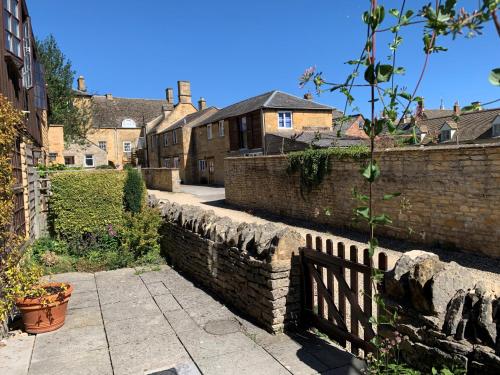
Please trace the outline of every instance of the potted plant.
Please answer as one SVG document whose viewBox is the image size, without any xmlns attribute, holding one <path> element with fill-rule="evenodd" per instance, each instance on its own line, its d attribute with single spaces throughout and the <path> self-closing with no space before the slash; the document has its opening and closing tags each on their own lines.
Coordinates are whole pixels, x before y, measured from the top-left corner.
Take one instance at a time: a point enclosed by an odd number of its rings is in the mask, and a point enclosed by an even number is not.
<svg viewBox="0 0 500 375">
<path fill-rule="evenodd" d="M 26 333 L 42 333 L 52 331 L 59 328 L 64 324 L 68 302 L 73 289 L 71 285 L 66 283 L 41 282 L 41 277 L 42 273 L 40 268 L 23 259 L 16 265 L 9 268 L 7 272 L 8 280 L 5 290 L 7 296 L 13 299 L 16 306 L 20 312 Z"/>
</svg>

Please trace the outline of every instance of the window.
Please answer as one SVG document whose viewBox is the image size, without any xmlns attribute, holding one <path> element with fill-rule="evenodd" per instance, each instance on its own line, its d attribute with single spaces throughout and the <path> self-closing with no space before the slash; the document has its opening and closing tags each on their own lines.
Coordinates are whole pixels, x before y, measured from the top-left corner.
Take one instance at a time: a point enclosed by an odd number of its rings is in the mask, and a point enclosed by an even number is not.
<svg viewBox="0 0 500 375">
<path fill-rule="evenodd" d="M 442 130 L 441 133 L 441 142 L 450 140 L 451 138 L 451 130 L 449 129 L 445 130 Z"/>
<path fill-rule="evenodd" d="M 212 139 L 212 124 L 208 124 L 207 127 L 207 137 L 208 139 Z"/>
<path fill-rule="evenodd" d="M 220 120 L 218 124 L 218 131 L 219 137 L 224 137 L 224 120 Z"/>
<path fill-rule="evenodd" d="M 75 160 L 74 156 L 66 156 L 65 155 L 64 160 L 65 165 L 73 165 L 75 164 Z"/>
<path fill-rule="evenodd" d="M 171 159 L 169 158 L 164 158 L 163 161 L 163 167 L 166 168 L 171 168 Z"/>
<path fill-rule="evenodd" d="M 105 151 L 107 151 L 107 142 L 105 141 L 99 141 L 98 144 L 99 148 Z"/>
<path fill-rule="evenodd" d="M 293 128 L 292 127 L 292 113 L 290 112 L 278 112 L 278 128 L 289 129 Z"/>
<path fill-rule="evenodd" d="M 122 128 L 135 128 L 137 127 L 135 121 L 131 119 L 124 119 L 122 122 Z"/>
<path fill-rule="evenodd" d="M 131 153 L 132 151 L 132 143 L 129 141 L 124 141 L 123 144 L 123 152 L 126 153 Z"/>
<path fill-rule="evenodd" d="M 30 89 L 33 85 L 32 63 L 31 42 L 30 26 L 29 21 L 25 21 L 23 29 L 24 33 L 23 43 L 24 51 L 24 64 L 22 69 L 23 85 L 26 89 Z"/>
<path fill-rule="evenodd" d="M 85 166 L 88 167 L 93 167 L 94 165 L 94 156 L 91 154 L 86 154 L 85 157 Z"/>
<path fill-rule="evenodd" d="M 239 137 L 240 137 L 239 141 L 240 145 L 240 149 L 246 149 L 248 148 L 247 129 L 247 121 L 246 117 L 242 117 L 240 120 L 239 129 Z"/>
<path fill-rule="evenodd" d="M 56 159 L 58 155 L 57 153 L 49 153 L 49 161 L 52 162 L 56 161 Z"/>
<path fill-rule="evenodd" d="M 500 136 L 500 123 L 496 124 L 493 124 L 492 131 L 492 135 L 493 137 L 497 137 Z"/>
<path fill-rule="evenodd" d="M 200 160 L 198 161 L 199 165 L 199 170 L 200 172 L 204 172 L 206 169 L 206 160 Z"/>
<path fill-rule="evenodd" d="M 173 160 L 173 168 L 179 168 L 180 164 L 180 160 L 179 157 L 174 157 Z"/>
<path fill-rule="evenodd" d="M 21 23 L 20 21 L 19 0 L 3 0 L 4 16 L 5 38 L 5 43 L 6 49 L 18 57 L 21 57 L 21 38 L 20 27 Z"/>
<path fill-rule="evenodd" d="M 175 130 L 173 130 L 172 135 L 172 142 L 173 144 L 177 144 L 177 129 Z"/>
<path fill-rule="evenodd" d="M 166 147 L 168 146 L 168 133 L 164 133 L 163 138 L 163 146 Z"/>
</svg>

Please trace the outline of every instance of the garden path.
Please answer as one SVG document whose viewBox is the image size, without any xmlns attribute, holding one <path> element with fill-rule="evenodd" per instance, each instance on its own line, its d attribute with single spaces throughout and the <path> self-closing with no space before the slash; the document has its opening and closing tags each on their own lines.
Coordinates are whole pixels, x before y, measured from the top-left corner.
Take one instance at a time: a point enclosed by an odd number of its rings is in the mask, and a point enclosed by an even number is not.
<svg viewBox="0 0 500 375">
<path fill-rule="evenodd" d="M 160 270 L 141 273 L 134 269 L 123 269 L 93 274 L 85 273 L 71 273 L 55 275 L 52 280 L 69 282 L 75 287 L 70 301 L 65 325 L 57 331 L 33 336 L 22 336 L 6 340 L 6 346 L 0 348 L 0 373 L 12 375 L 113 374 L 155 374 L 159 375 L 226 374 L 360 374 L 361 362 L 348 353 L 306 332 L 302 333 L 271 335 L 230 310 L 213 297 L 167 266 L 162 266 Z"/>
</svg>

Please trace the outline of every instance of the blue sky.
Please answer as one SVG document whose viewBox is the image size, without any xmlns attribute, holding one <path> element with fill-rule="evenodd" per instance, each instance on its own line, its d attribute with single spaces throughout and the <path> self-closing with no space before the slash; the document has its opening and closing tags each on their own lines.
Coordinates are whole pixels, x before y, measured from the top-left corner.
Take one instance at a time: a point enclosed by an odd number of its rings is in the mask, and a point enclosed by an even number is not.
<svg viewBox="0 0 500 375">
<path fill-rule="evenodd" d="M 40 39 L 52 33 L 80 76 L 85 75 L 89 91 L 101 94 L 110 93 L 118 97 L 164 98 L 165 87 L 176 87 L 177 80 L 191 80 L 194 102 L 201 96 L 206 98 L 208 104 L 222 107 L 251 96 L 274 89 L 302 96 L 307 91 L 298 87 L 298 78 L 307 67 L 314 65 L 331 81 L 343 81 L 349 72 L 349 67 L 343 63 L 358 56 L 362 47 L 365 28 L 361 20 L 361 14 L 368 5 L 368 0 L 259 0 L 245 1 L 223 0 L 186 0 L 182 1 L 162 0 L 27 0 L 35 33 Z M 500 41 L 491 22 L 484 30 L 484 35 L 470 40 L 462 38 L 453 42 L 446 40 L 440 44 L 451 48 L 448 52 L 431 56 L 431 63 L 418 94 L 424 97 L 426 108 L 438 108 L 442 98 L 446 107 L 451 108 L 455 99 L 464 105 L 476 100 L 484 102 L 500 98 L 500 88 L 491 86 L 487 78 L 490 70 L 500 65 Z M 420 31 L 414 28 L 403 33 L 405 39 L 398 59 L 408 71 L 401 81 L 402 86 L 414 87 L 424 59 Z M 340 108 L 345 105 L 342 95 L 326 93 L 314 100 Z M 367 112 L 366 95 L 355 92 L 361 112 Z M 379 42 L 380 56 L 388 55 L 387 41 L 381 38 Z M 400 1 L 382 1 L 387 9 L 399 6 Z M 478 1 L 462 0 L 465 5 L 474 6 Z M 420 1 L 410 1 L 416 5 L 424 3 Z"/>
</svg>

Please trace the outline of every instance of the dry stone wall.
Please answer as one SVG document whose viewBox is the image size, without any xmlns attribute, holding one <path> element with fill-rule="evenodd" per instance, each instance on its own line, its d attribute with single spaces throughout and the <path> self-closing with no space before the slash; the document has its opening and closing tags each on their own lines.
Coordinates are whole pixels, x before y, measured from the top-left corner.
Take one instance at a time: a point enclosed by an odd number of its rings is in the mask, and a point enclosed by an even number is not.
<svg viewBox="0 0 500 375">
<path fill-rule="evenodd" d="M 447 246 L 500 258 L 500 208 L 500 145 L 465 145 L 463 146 L 393 149 L 375 153 L 380 163 L 382 174 L 375 186 L 376 205 L 375 211 L 388 213 L 393 218 L 393 224 L 377 228 L 378 233 L 402 239 L 406 239 L 425 244 Z M 367 186 L 360 176 L 359 171 L 361 162 L 352 160 L 331 160 L 331 171 L 320 185 L 302 197 L 298 174 L 287 175 L 287 157 L 282 155 L 245 158 L 225 158 L 225 177 L 226 199 L 228 203 L 247 208 L 264 210 L 279 215 L 340 227 L 351 227 L 364 230 L 362 226 L 353 222 L 353 209 L 358 204 L 352 197 L 352 190 L 354 186 L 359 191 L 366 191 Z M 382 201 L 382 193 L 401 192 L 401 196 L 390 201 Z"/>
<path fill-rule="evenodd" d="M 394 269 L 386 274 L 385 283 L 385 294 L 388 299 L 389 305 L 398 310 L 399 317 L 396 329 L 409 338 L 401 344 L 401 356 L 410 364 L 429 374 L 433 366 L 437 368 L 444 366 L 466 369 L 468 374 L 500 374 L 500 298 L 497 294 L 498 286 L 495 281 L 479 280 L 472 270 L 464 268 L 453 262 L 449 263 L 442 263 L 436 254 L 419 251 L 411 251 L 404 254 L 398 261 Z"/>
<path fill-rule="evenodd" d="M 280 331 L 287 325 L 296 324 L 300 309 L 300 267 L 298 263 L 298 249 L 301 245 L 302 239 L 298 233 L 287 229 L 281 229 L 271 224 L 259 225 L 233 222 L 228 218 L 217 217 L 212 211 L 206 211 L 194 206 L 180 205 L 165 201 L 159 202 L 150 196 L 150 204 L 160 208 L 164 221 L 161 231 L 161 249 L 171 264 L 216 294 L 226 302 L 248 315 L 267 330 L 274 332 Z"/>
</svg>

